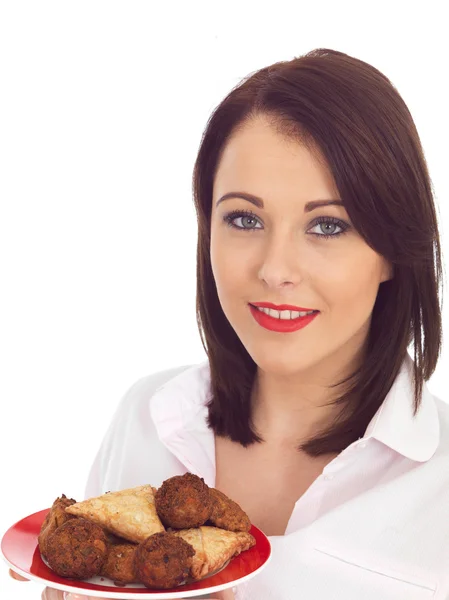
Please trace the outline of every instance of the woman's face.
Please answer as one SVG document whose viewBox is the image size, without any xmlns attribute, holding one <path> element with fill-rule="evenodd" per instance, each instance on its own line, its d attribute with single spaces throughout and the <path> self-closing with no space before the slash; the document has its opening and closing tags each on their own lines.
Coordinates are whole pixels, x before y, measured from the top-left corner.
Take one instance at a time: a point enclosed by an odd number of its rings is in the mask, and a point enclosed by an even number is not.
<svg viewBox="0 0 449 600">
<path fill-rule="evenodd" d="M 371 315 L 380 283 L 391 277 L 390 266 L 383 258 L 370 248 L 352 226 L 345 208 L 337 205 L 306 208 L 310 201 L 340 199 L 330 171 L 303 145 L 287 141 L 273 130 L 265 120 L 258 118 L 229 140 L 221 159 L 214 182 L 211 227 L 211 262 L 219 298 L 223 311 L 244 346 L 257 365 L 265 371 L 286 375 L 317 368 L 319 374 L 325 366 L 338 372 L 357 358 L 368 333 Z M 254 318 L 248 304 L 256 302 L 286 304 L 318 310 L 319 314 L 305 328 L 289 333 L 279 333 L 264 328 Z M 245 192 L 259 197 L 263 202 L 263 209 L 241 198 L 233 197 L 216 204 L 222 196 L 231 192 Z M 251 210 L 251 215 L 231 214 Z M 224 220 L 232 217 L 231 226 Z"/>
</svg>

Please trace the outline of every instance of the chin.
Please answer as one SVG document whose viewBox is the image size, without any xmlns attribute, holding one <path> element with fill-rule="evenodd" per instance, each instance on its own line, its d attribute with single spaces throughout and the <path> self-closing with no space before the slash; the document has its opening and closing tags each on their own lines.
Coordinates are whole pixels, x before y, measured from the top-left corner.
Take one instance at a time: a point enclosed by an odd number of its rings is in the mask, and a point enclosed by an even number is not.
<svg viewBox="0 0 449 600">
<path fill-rule="evenodd" d="M 251 356 L 258 368 L 266 373 L 283 377 L 295 376 L 302 372 L 305 372 L 318 366 L 319 362 L 319 358 L 308 355 L 307 358 L 299 355 L 290 355 L 284 356 L 274 352 L 271 356 L 268 350 L 264 353 L 260 349 L 254 353 L 250 353 Z"/>
</svg>

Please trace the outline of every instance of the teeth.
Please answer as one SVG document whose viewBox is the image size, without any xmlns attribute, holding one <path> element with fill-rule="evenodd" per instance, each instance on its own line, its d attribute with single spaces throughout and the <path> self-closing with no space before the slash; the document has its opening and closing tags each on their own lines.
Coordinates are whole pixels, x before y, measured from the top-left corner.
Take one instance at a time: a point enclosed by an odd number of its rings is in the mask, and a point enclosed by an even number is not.
<svg viewBox="0 0 449 600">
<path fill-rule="evenodd" d="M 298 311 L 291 311 L 287 310 L 283 311 L 279 311 L 267 308 L 257 307 L 259 310 L 272 317 L 280 319 L 287 320 L 293 319 L 307 315 L 311 314 L 315 311 L 302 312 Z"/>
</svg>

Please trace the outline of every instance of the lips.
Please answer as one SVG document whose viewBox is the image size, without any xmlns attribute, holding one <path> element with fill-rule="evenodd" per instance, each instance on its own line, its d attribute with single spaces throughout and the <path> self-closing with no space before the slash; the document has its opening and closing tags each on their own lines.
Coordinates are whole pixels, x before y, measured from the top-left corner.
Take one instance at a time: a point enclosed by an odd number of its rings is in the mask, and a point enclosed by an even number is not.
<svg viewBox="0 0 449 600">
<path fill-rule="evenodd" d="M 311 311 L 320 312 L 315 309 L 300 307 L 284 304 L 280 305 L 276 305 L 271 303 L 265 302 L 253 302 L 249 304 L 256 307 L 273 309 L 274 310 L 281 311 L 286 310 L 304 312 L 309 312 Z"/>
<path fill-rule="evenodd" d="M 284 333 L 291 333 L 303 328 L 313 321 L 314 319 L 318 317 L 319 311 L 316 311 L 311 314 L 293 319 L 280 319 L 272 317 L 249 303 L 250 311 L 251 313 L 257 323 L 264 328 L 275 332 Z"/>
</svg>

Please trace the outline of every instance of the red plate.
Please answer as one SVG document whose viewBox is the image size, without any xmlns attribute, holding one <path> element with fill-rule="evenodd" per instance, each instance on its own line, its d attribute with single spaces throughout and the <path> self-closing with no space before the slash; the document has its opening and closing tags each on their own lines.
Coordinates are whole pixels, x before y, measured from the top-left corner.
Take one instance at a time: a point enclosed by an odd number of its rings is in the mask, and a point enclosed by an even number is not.
<svg viewBox="0 0 449 600">
<path fill-rule="evenodd" d="M 256 539 L 256 545 L 250 549 L 233 558 L 222 570 L 202 580 L 166 590 L 151 590 L 139 584 L 128 585 L 124 587 L 115 586 L 112 581 L 107 578 L 95 577 L 88 580 L 74 580 L 60 577 L 43 562 L 38 546 L 38 536 L 45 517 L 50 509 L 45 509 L 20 520 L 5 533 L 1 542 L 1 550 L 4 558 L 11 568 L 22 576 L 56 589 L 93 596 L 129 600 L 162 600 L 186 598 L 219 591 L 236 586 L 252 578 L 267 565 L 271 556 L 271 547 L 268 538 L 257 528 L 253 525 L 250 532 Z"/>
</svg>

